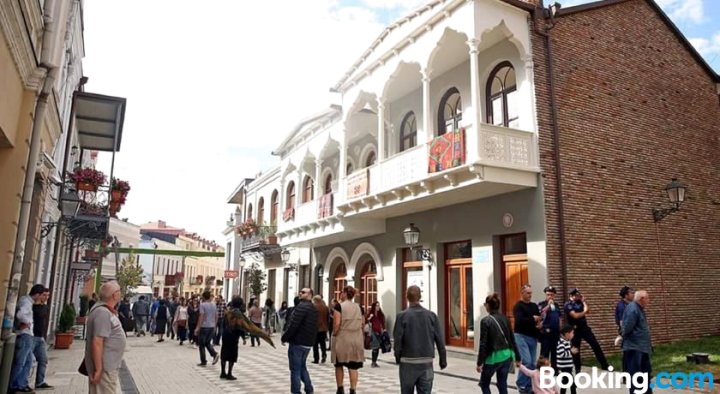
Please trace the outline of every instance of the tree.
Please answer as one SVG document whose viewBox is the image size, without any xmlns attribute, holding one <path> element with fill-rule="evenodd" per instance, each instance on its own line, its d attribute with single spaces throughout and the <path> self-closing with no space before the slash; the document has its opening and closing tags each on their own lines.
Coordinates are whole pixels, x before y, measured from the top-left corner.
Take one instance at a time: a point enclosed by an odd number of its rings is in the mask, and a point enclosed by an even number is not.
<svg viewBox="0 0 720 394">
<path fill-rule="evenodd" d="M 265 281 L 267 275 L 264 270 L 260 269 L 259 263 L 252 263 L 247 272 L 249 285 L 251 292 L 255 297 L 259 297 L 261 293 L 267 290 L 267 284 Z"/>
<path fill-rule="evenodd" d="M 143 276 L 143 269 L 137 264 L 135 255 L 131 252 L 127 257 L 122 260 L 121 265 L 117 273 L 117 280 L 121 290 L 121 294 L 124 296 L 131 297 L 134 293 L 130 290 L 141 284 Z"/>
</svg>

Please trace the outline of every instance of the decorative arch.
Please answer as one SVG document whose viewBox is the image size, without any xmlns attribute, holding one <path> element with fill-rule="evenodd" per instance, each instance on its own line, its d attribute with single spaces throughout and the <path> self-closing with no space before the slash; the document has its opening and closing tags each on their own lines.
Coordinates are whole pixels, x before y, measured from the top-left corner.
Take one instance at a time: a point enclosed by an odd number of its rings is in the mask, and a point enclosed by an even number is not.
<svg viewBox="0 0 720 394">
<path fill-rule="evenodd" d="M 440 135 L 452 130 L 448 130 L 448 123 L 452 123 L 452 127 L 455 131 L 459 126 L 459 124 L 462 119 L 463 108 L 462 97 L 458 89 L 454 85 L 444 93 L 439 103 L 437 114 L 437 134 Z"/>
<path fill-rule="evenodd" d="M 346 158 L 346 168 L 342 170 L 345 172 L 345 176 L 346 176 L 358 169 L 354 159 L 348 154 Z M 348 168 L 352 169 L 350 170 L 352 171 L 347 171 Z"/>
<path fill-rule="evenodd" d="M 258 201 L 258 206 L 257 219 L 256 221 L 258 225 L 263 225 L 265 221 L 264 217 L 265 215 L 265 210 L 264 197 L 260 197 Z"/>
<path fill-rule="evenodd" d="M 376 274 L 376 278 L 379 282 L 384 280 L 382 261 L 381 257 L 376 247 L 372 244 L 368 242 L 363 242 L 356 247 L 349 261 L 348 270 L 348 276 L 354 277 L 358 262 L 360 262 L 363 256 L 368 255 L 375 262 L 377 271 Z"/>
<path fill-rule="evenodd" d="M 366 168 L 366 162 L 368 158 L 369 158 L 371 154 L 375 154 L 376 160 L 377 162 L 377 157 L 376 148 L 374 144 L 372 143 L 368 143 L 361 151 L 359 158 L 359 164 L 362 168 Z M 356 170 L 359 167 L 355 167 Z"/>
<path fill-rule="evenodd" d="M 344 267 L 346 277 L 345 278 L 345 284 L 353 284 L 353 278 L 350 271 L 349 262 L 350 260 L 348 255 L 342 247 L 335 247 L 329 253 L 324 265 L 325 269 L 323 275 L 323 279 L 329 283 L 328 290 L 329 291 L 328 300 L 332 299 L 336 294 L 335 275 L 339 267 Z"/>
<path fill-rule="evenodd" d="M 270 221 L 271 225 L 275 226 L 277 224 L 277 220 L 279 213 L 279 194 L 277 189 L 274 189 L 271 195 L 271 206 Z"/>
<path fill-rule="evenodd" d="M 429 77 L 434 77 L 433 70 L 437 72 L 446 68 L 443 62 L 449 61 L 460 53 L 469 58 L 469 51 L 466 43 L 470 36 L 464 32 L 453 29 L 449 27 L 446 27 L 437 42 L 435 47 L 431 52 L 428 58 L 426 68 L 430 73 Z M 462 45 L 462 52 L 455 52 L 453 47 L 458 47 Z"/>
<path fill-rule="evenodd" d="M 321 173 L 322 191 L 323 195 L 327 192 L 326 183 L 328 177 L 330 177 L 332 184 L 332 181 L 337 181 L 337 178 L 333 169 L 329 167 L 325 167 Z"/>
<path fill-rule="evenodd" d="M 343 124 L 346 128 L 349 128 L 349 123 L 352 117 L 358 112 L 368 103 L 377 113 L 377 94 L 360 90 L 355 99 L 349 109 L 344 115 Z"/>
</svg>

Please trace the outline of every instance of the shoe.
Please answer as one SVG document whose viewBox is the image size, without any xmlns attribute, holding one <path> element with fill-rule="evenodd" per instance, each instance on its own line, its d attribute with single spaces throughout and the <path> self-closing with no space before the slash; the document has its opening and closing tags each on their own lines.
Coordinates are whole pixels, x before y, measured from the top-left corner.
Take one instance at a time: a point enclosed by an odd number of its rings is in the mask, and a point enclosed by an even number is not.
<svg viewBox="0 0 720 394">
<path fill-rule="evenodd" d="M 25 386 L 27 387 L 15 389 L 14 392 L 17 393 L 35 393 L 35 391 L 31 388 L 29 386 Z"/>
<path fill-rule="evenodd" d="M 159 339 L 155 342 L 159 343 L 165 341 L 163 339 Z"/>
<path fill-rule="evenodd" d="M 185 341 L 180 341 L 179 345 L 182 346 L 183 346 L 183 342 Z"/>
<path fill-rule="evenodd" d="M 227 375 L 226 378 L 226 380 L 237 380 L 237 377 L 236 377 L 232 375 Z"/>
<path fill-rule="evenodd" d="M 50 389 L 54 388 L 54 387 L 50 385 L 45 382 L 44 382 L 40 384 L 35 386 L 35 390 L 42 389 Z"/>
<path fill-rule="evenodd" d="M 356 390 L 354 389 L 350 389 L 349 394 L 356 394 Z"/>
<path fill-rule="evenodd" d="M 323 356 L 321 362 L 321 363 L 325 363 L 326 361 L 326 356 Z"/>
<path fill-rule="evenodd" d="M 228 376 L 224 373 L 221 373 L 220 375 L 220 379 L 226 379 L 227 377 Z"/>
<path fill-rule="evenodd" d="M 213 365 L 217 364 L 218 360 L 219 362 L 220 357 L 219 353 L 215 353 L 217 354 L 213 357 L 213 361 L 212 363 Z"/>
<path fill-rule="evenodd" d="M 197 366 L 202 367 L 208 366 L 207 365 L 207 363 L 206 362 L 202 362 L 198 364 L 197 365 Z"/>
<path fill-rule="evenodd" d="M 344 389 L 344 388 L 345 387 L 341 386 L 337 388 L 336 394 L 345 394 Z"/>
<path fill-rule="evenodd" d="M 377 368 L 380 366 L 375 362 L 374 361 L 371 365 L 372 368 Z"/>
<path fill-rule="evenodd" d="M 314 364 L 318 364 L 320 363 L 316 360 L 311 362 Z"/>
</svg>

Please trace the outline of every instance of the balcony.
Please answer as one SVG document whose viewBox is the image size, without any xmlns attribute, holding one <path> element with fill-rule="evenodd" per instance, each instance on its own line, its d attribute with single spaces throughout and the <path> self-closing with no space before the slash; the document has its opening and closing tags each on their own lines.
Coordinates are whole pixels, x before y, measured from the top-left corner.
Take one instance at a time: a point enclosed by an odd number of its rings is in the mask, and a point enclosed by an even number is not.
<svg viewBox="0 0 720 394">
<path fill-rule="evenodd" d="M 492 196 L 537 186 L 537 174 L 539 170 L 537 158 L 537 142 L 535 133 L 485 124 L 481 124 L 479 133 L 472 135 L 474 127 L 465 127 L 465 133 L 450 133 L 436 138 L 427 144 L 418 146 L 395 155 L 371 167 L 355 172 L 344 179 L 346 188 L 343 201 L 337 201 L 336 208 L 345 218 L 359 215 L 370 218 L 386 218 Z"/>
<path fill-rule="evenodd" d="M 276 226 L 257 226 L 255 229 L 247 234 L 242 235 L 242 240 L 240 244 L 241 252 L 260 252 L 267 256 L 275 253 L 279 253 L 281 249 L 277 241 L 276 230 Z"/>
</svg>

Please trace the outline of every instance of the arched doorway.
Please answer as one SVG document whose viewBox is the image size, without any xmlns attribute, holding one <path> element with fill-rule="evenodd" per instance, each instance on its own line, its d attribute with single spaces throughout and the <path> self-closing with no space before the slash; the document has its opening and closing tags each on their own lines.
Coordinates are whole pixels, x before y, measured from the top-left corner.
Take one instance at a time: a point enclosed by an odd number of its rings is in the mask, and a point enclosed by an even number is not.
<svg viewBox="0 0 720 394">
<path fill-rule="evenodd" d="M 340 295 L 347 284 L 347 270 L 346 266 L 344 262 L 340 262 L 337 266 L 334 271 L 333 280 L 333 298 L 340 302 Z"/>
<path fill-rule="evenodd" d="M 377 273 L 376 264 L 372 259 L 365 262 L 362 269 L 359 277 L 360 279 L 360 290 L 358 296 L 360 297 L 359 304 L 366 314 L 369 310 L 370 306 L 377 300 L 377 282 L 376 277 Z"/>
</svg>

